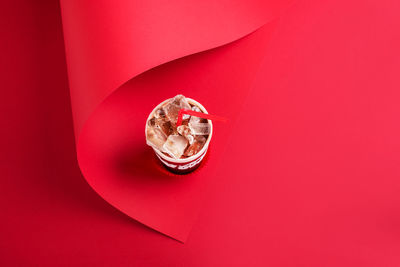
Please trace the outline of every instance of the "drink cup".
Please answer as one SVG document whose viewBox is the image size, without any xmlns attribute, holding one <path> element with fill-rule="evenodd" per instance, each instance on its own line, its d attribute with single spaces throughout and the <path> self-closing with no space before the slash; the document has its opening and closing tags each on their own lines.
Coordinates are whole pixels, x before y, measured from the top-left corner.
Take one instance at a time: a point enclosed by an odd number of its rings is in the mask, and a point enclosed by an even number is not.
<svg viewBox="0 0 400 267">
<path fill-rule="evenodd" d="M 198 168 L 206 154 L 212 137 L 213 132 L 213 128 L 212 121 L 208 120 L 211 129 L 205 144 L 199 152 L 189 157 L 176 159 L 169 156 L 165 154 L 156 148 L 152 147 L 157 157 L 166 168 L 170 171 L 174 173 L 183 174 L 193 171 Z M 146 134 L 149 120 L 154 117 L 155 112 L 167 103 L 171 99 L 167 99 L 155 107 L 149 115 L 146 121 L 145 136 Z M 189 104 L 197 106 L 203 113 L 208 114 L 207 110 L 198 102 L 190 98 L 186 98 Z"/>
</svg>

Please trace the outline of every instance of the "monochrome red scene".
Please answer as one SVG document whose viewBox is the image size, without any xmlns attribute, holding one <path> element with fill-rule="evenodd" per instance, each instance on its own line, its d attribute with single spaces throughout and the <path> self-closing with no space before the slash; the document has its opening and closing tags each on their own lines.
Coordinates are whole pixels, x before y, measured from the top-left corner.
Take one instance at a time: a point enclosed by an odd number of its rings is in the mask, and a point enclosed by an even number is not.
<svg viewBox="0 0 400 267">
<path fill-rule="evenodd" d="M 74 0 L 4 1 L 1 10 L 1 74 L 0 121 L 1 125 L 0 190 L 0 266 L 307 266 L 400 267 L 400 15 L 400 2 L 393 0 L 318 1 L 314 0 L 212 0 L 195 1 L 125 0 L 103 1 Z"/>
</svg>

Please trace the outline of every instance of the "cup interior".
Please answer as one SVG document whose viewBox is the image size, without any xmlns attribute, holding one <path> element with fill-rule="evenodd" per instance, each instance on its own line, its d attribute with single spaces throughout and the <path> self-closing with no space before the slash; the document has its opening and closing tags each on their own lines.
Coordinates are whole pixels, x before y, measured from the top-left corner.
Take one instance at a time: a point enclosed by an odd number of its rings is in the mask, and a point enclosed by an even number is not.
<svg viewBox="0 0 400 267">
<path fill-rule="evenodd" d="M 157 149 L 156 150 L 153 146 L 153 149 L 161 158 L 170 162 L 179 163 L 185 163 L 190 162 L 196 159 L 206 151 L 208 147 L 212 137 L 213 131 L 213 125 L 211 120 L 208 120 L 211 126 L 211 130 L 206 142 L 201 150 L 196 154 L 187 158 L 180 159 L 176 159 L 166 155 Z M 148 125 L 148 121 L 154 116 L 155 111 L 168 102 L 171 98 L 162 102 L 154 108 L 150 114 L 149 115 L 146 121 L 145 133 L 145 137 L 146 135 Z M 198 102 L 190 98 L 185 97 L 189 103 L 190 104 L 195 105 L 200 108 L 200 109 L 203 113 L 208 114 L 207 110 Z"/>
</svg>

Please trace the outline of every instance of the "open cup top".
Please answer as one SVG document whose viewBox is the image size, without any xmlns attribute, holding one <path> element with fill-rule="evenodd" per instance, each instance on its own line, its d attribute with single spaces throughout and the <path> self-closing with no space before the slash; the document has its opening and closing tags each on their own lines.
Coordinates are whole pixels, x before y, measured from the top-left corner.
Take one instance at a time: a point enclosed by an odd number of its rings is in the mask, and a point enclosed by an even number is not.
<svg viewBox="0 0 400 267">
<path fill-rule="evenodd" d="M 152 147 L 157 155 L 163 159 L 168 161 L 170 162 L 181 163 L 185 163 L 190 162 L 196 159 L 206 151 L 208 147 L 212 137 L 213 131 L 213 125 L 211 120 L 208 120 L 211 129 L 206 141 L 206 142 L 201 150 L 197 153 L 196 154 L 186 158 L 176 159 L 172 157 L 166 155 L 159 150 L 153 147 Z M 146 134 L 149 120 L 154 117 L 155 112 L 169 101 L 172 99 L 170 98 L 171 99 L 167 99 L 155 107 L 149 115 L 146 121 L 145 134 L 146 137 Z M 208 114 L 207 110 L 198 102 L 190 98 L 185 97 L 187 98 L 186 99 L 189 103 L 190 104 L 197 106 L 203 113 Z"/>
</svg>

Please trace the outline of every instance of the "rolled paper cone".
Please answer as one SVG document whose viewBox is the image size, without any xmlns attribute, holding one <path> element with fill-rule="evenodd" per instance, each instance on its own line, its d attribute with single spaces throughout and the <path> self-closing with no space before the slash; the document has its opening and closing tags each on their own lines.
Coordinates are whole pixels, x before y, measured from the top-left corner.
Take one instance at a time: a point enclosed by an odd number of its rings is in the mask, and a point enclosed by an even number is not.
<svg viewBox="0 0 400 267">
<path fill-rule="evenodd" d="M 195 111 L 186 109 L 180 109 L 179 113 L 178 114 L 178 119 L 176 125 L 177 127 L 181 125 L 182 123 L 183 115 L 186 114 L 192 116 L 201 117 L 199 118 L 209 119 L 213 121 L 219 121 L 226 122 L 227 120 L 226 118 L 218 116 Z"/>
</svg>

